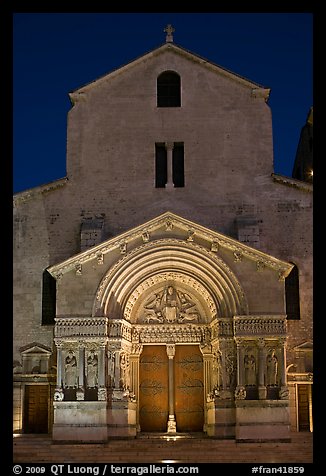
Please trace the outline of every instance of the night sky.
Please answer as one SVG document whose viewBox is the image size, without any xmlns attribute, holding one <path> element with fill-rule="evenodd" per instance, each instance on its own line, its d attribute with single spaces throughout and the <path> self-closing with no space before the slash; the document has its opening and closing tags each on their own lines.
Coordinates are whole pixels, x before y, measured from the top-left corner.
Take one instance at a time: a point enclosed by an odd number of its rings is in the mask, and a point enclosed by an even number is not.
<svg viewBox="0 0 326 476">
<path fill-rule="evenodd" d="M 67 114 L 71 106 L 68 93 L 129 62 L 165 43 L 164 27 L 170 22 L 175 29 L 174 40 L 176 44 L 260 85 L 271 88 L 269 103 L 272 112 L 274 145 L 274 172 L 291 177 L 301 129 L 305 123 L 312 101 L 313 13 L 14 13 L 13 21 L 13 192 L 17 192 L 56 180 L 66 175 L 66 136 Z"/>
</svg>

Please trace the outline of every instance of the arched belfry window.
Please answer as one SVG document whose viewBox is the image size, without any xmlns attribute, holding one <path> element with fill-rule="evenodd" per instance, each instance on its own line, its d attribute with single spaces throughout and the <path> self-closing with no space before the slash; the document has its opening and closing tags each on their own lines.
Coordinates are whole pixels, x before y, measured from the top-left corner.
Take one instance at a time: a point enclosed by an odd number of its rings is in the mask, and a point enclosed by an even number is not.
<svg viewBox="0 0 326 476">
<path fill-rule="evenodd" d="M 287 320 L 300 320 L 300 306 L 299 283 L 299 274 L 298 269 L 296 265 L 294 265 L 291 271 L 285 280 L 285 286 L 286 308 Z"/>
<path fill-rule="evenodd" d="M 180 76 L 176 72 L 170 71 L 165 71 L 158 76 L 157 81 L 157 107 L 181 107 L 181 83 Z"/>
</svg>

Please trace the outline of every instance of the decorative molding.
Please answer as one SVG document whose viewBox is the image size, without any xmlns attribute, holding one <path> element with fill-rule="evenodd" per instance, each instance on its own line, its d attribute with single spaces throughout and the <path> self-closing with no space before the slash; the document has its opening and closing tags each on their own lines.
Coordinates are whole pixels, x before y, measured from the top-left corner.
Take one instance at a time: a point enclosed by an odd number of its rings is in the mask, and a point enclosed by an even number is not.
<svg viewBox="0 0 326 476">
<path fill-rule="evenodd" d="M 211 252 L 212 241 L 218 242 L 220 248 L 224 248 L 236 254 L 235 257 L 241 254 L 243 258 L 245 257 L 255 261 L 261 261 L 266 266 L 279 272 L 283 272 L 285 276 L 290 272 L 293 266 L 291 264 L 273 257 L 265 253 L 250 247 L 232 238 L 209 229 L 196 223 L 178 216 L 171 212 L 166 212 L 161 215 L 141 225 L 80 253 L 56 265 L 50 267 L 48 270 L 53 276 L 57 278 L 59 274 L 65 273 L 73 269 L 76 262 L 82 264 L 96 258 L 99 251 L 105 254 L 119 248 L 121 253 L 125 253 L 127 245 L 137 238 L 141 237 L 145 231 L 151 233 L 161 228 L 166 231 L 171 231 L 173 227 L 177 227 L 184 232 L 186 241 L 190 236 L 190 239 L 200 239 L 206 241 L 206 246 L 200 246 L 207 252 Z M 194 242 L 185 241 L 187 245 L 194 244 Z M 189 230 L 193 231 L 194 235 L 189 235 Z M 158 240 L 157 245 L 158 243 L 165 240 Z"/>
<path fill-rule="evenodd" d="M 141 258 L 144 262 L 149 262 L 148 255 L 153 250 L 153 260 L 156 256 L 155 253 L 166 253 L 166 259 L 169 263 L 169 256 L 173 251 L 180 261 L 186 259 L 186 264 L 193 268 L 193 274 L 198 271 L 199 264 L 201 273 L 205 275 L 207 282 L 214 281 L 210 283 L 210 288 L 215 289 L 215 284 L 214 277 L 216 273 L 221 275 L 223 286 L 220 291 L 224 298 L 220 298 L 221 302 L 228 303 L 231 308 L 227 310 L 232 315 L 237 314 L 237 312 L 246 313 L 248 308 L 244 292 L 237 278 L 226 262 L 206 248 L 193 242 L 189 243 L 178 239 L 168 238 L 170 239 L 161 239 L 144 244 L 134 249 L 127 254 L 113 265 L 105 275 L 100 283 L 97 291 L 93 309 L 93 315 L 106 314 L 106 307 L 117 277 L 121 278 L 121 269 L 125 274 L 130 262 L 134 267 L 137 259 L 138 264 Z M 133 306 L 143 290 L 144 282 L 146 289 L 146 266 L 143 266 L 144 280 L 128 299 L 128 302 L 122 306 L 126 310 L 125 319 L 130 315 L 129 305 Z M 149 283 L 156 279 L 151 268 L 150 271 Z M 171 271 L 171 279 L 174 279 L 172 275 L 178 273 L 178 271 Z M 226 310 L 222 309 L 221 314 L 227 314 Z M 189 272 L 183 275 L 190 276 Z M 179 272 L 180 279 L 183 274 Z M 123 298 L 119 296 L 121 303 Z M 215 310 L 213 310 L 213 316 L 214 318 Z M 216 305 L 211 296 L 212 302 Z M 206 291 L 204 295 L 209 295 Z M 233 299 L 229 298 L 232 294 Z"/>
</svg>

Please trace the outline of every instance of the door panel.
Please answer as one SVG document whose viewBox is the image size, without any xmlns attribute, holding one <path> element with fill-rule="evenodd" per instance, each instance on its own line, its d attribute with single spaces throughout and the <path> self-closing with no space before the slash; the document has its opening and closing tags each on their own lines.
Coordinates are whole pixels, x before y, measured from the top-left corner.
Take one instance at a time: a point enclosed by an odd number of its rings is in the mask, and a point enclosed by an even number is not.
<svg viewBox="0 0 326 476">
<path fill-rule="evenodd" d="M 197 345 L 177 345 L 174 360 L 175 402 L 175 411 L 177 427 L 177 432 L 198 431 L 203 431 L 204 417 L 204 395 L 203 372 L 203 361 L 201 352 Z"/>
<path fill-rule="evenodd" d="M 49 395 L 48 391 L 49 387 L 46 385 L 25 385 L 25 400 L 24 423 L 24 429 L 25 433 L 48 433 L 48 403 Z"/>
<path fill-rule="evenodd" d="M 301 384 L 299 385 L 298 386 L 298 407 L 299 431 L 308 431 L 310 430 L 309 419 L 309 390 L 308 385 Z"/>
<path fill-rule="evenodd" d="M 140 357 L 139 370 L 139 422 L 141 431 L 150 432 L 164 432 L 167 430 L 168 410 L 168 359 L 165 345 L 159 345 L 157 346 L 144 346 L 143 351 Z"/>
</svg>

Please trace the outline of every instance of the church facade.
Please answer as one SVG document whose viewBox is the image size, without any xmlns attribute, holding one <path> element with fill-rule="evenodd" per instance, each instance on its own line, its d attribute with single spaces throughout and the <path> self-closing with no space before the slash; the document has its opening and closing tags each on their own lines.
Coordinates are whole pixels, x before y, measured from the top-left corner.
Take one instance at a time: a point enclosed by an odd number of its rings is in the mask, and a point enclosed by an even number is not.
<svg viewBox="0 0 326 476">
<path fill-rule="evenodd" d="M 268 105 L 269 89 L 226 70 L 175 44 L 169 27 L 165 44 L 120 68 L 70 93 L 72 107 L 68 116 L 67 145 L 67 177 L 14 195 L 14 433 L 51 433 L 54 440 L 103 441 L 116 437 L 135 437 L 142 433 L 180 434 L 191 433 L 246 441 L 290 439 L 290 431 L 312 431 L 312 183 L 274 174 L 271 112 Z"/>
</svg>

